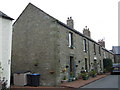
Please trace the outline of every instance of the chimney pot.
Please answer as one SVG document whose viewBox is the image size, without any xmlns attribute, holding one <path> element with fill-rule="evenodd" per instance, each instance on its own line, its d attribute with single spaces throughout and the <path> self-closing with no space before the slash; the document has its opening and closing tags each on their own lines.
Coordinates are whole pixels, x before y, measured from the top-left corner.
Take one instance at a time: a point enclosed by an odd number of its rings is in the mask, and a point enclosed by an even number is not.
<svg viewBox="0 0 120 90">
<path fill-rule="evenodd" d="M 86 25 L 85 28 L 83 30 L 83 34 L 88 37 L 91 37 L 91 32 L 89 31 L 89 27 L 88 29 Z"/>
<path fill-rule="evenodd" d="M 70 19 L 68 16 L 67 24 L 70 28 L 74 28 L 74 22 L 71 16 Z"/>
</svg>

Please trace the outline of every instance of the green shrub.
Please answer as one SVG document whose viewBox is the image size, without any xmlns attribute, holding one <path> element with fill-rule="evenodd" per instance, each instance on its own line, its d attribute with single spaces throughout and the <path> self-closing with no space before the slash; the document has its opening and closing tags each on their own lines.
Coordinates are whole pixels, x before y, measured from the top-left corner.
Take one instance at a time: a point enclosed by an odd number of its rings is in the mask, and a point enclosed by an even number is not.
<svg viewBox="0 0 120 90">
<path fill-rule="evenodd" d="M 82 73 L 81 74 L 81 75 L 83 79 L 83 80 L 87 80 L 89 78 L 89 74 L 86 72 Z"/>
<path fill-rule="evenodd" d="M 103 60 L 103 66 L 106 71 L 106 72 L 110 72 L 111 70 L 112 64 L 112 60 L 108 58 L 104 59 Z"/>
</svg>

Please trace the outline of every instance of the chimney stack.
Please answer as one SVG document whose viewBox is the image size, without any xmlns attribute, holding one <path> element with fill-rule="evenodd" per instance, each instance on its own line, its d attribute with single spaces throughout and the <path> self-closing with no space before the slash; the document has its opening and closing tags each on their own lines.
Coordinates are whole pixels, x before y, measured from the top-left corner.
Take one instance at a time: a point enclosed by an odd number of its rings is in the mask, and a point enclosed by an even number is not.
<svg viewBox="0 0 120 90">
<path fill-rule="evenodd" d="M 91 32 L 89 31 L 89 27 L 88 29 L 86 25 L 85 28 L 83 30 L 83 34 L 88 37 L 91 37 Z"/>
<path fill-rule="evenodd" d="M 105 42 L 102 38 L 101 40 L 98 40 L 98 42 L 101 46 L 105 47 Z"/>
<path fill-rule="evenodd" d="M 67 21 L 67 25 L 71 28 L 74 28 L 74 22 L 72 18 L 73 17 L 68 17 Z"/>
</svg>

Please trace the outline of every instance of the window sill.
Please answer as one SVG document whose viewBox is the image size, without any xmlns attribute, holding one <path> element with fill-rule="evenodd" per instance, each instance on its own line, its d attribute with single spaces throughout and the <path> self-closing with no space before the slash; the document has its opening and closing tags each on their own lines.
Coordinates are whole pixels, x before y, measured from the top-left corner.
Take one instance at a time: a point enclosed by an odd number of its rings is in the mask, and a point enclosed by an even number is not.
<svg viewBox="0 0 120 90">
<path fill-rule="evenodd" d="M 73 46 L 69 46 L 70 49 L 75 49 L 75 47 Z"/>
<path fill-rule="evenodd" d="M 86 53 L 87 53 L 87 50 L 82 50 Z"/>
</svg>

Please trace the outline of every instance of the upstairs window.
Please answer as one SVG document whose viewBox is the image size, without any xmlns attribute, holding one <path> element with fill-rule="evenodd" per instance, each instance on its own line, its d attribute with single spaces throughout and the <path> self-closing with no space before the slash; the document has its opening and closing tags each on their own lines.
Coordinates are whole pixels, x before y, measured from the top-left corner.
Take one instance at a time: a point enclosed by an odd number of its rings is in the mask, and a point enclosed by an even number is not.
<svg viewBox="0 0 120 90">
<path fill-rule="evenodd" d="M 99 53 L 101 56 L 101 47 L 99 45 Z"/>
<path fill-rule="evenodd" d="M 69 32 L 69 47 L 72 48 L 73 48 L 73 33 Z"/>
<path fill-rule="evenodd" d="M 106 53 L 104 51 L 103 55 L 105 59 L 106 57 Z"/>
<path fill-rule="evenodd" d="M 87 52 L 87 43 L 85 38 L 83 41 L 83 47 L 84 45 L 83 50 L 83 51 Z"/>
<path fill-rule="evenodd" d="M 96 54 L 96 45 L 94 43 L 94 54 Z"/>
</svg>

